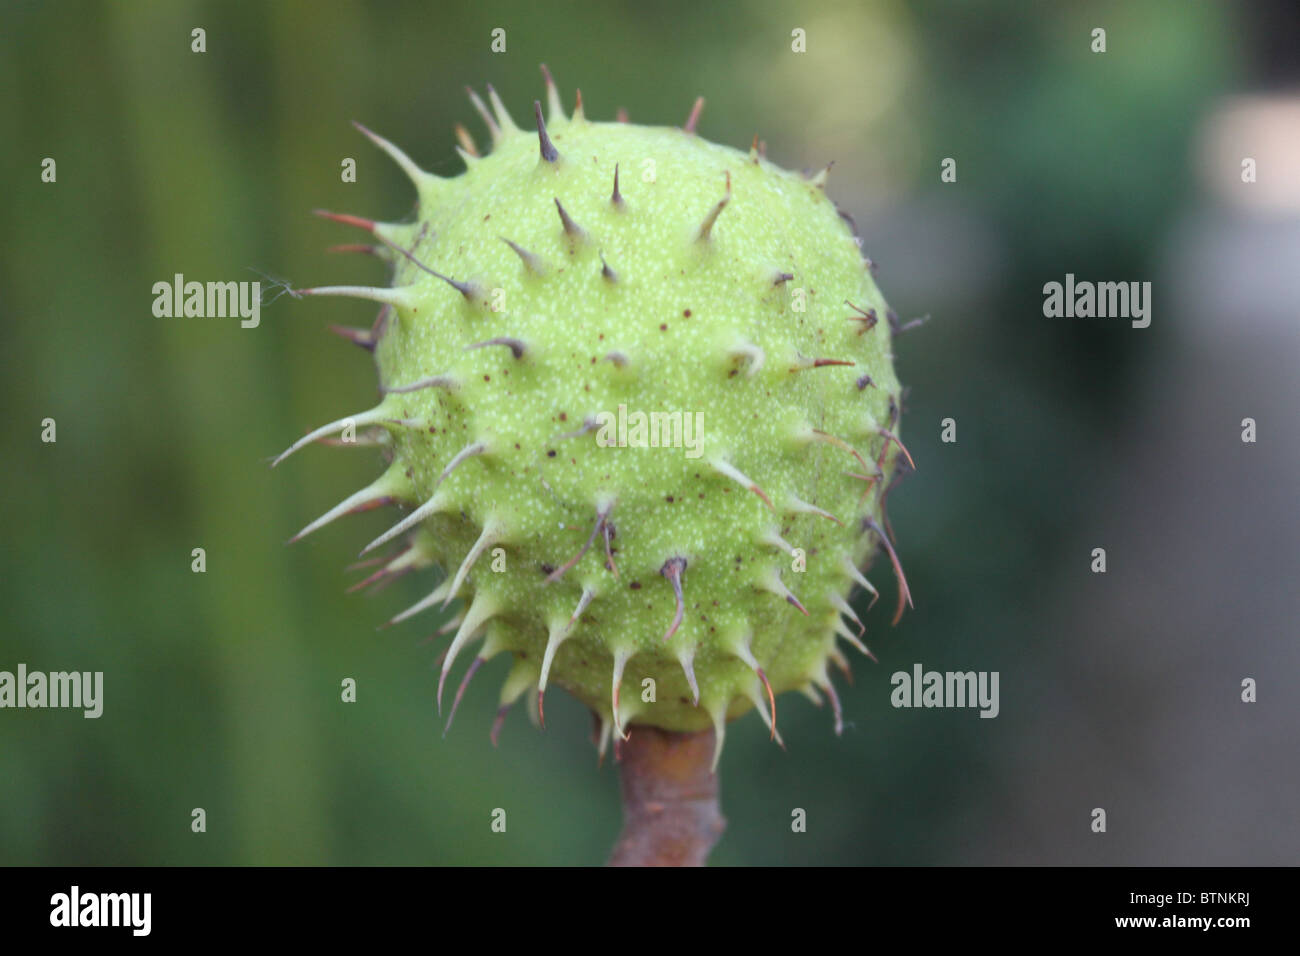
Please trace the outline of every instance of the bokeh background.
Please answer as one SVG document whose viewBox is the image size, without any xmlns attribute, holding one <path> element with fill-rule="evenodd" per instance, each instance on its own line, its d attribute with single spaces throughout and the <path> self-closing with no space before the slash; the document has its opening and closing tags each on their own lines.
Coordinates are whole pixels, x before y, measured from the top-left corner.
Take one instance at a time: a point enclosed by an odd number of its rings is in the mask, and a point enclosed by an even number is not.
<svg viewBox="0 0 1300 956">
<path fill-rule="evenodd" d="M 835 163 L 829 191 L 857 220 L 883 289 L 902 317 L 933 316 L 896 343 L 901 377 L 911 388 L 901 429 L 920 468 L 889 501 L 917 606 L 892 630 L 882 606 L 866 617 L 879 665 L 855 661 L 856 685 L 843 691 L 849 727 L 836 739 L 829 714 L 793 694 L 779 708 L 788 753 L 772 746 L 754 715 L 731 726 L 721 769 L 727 830 L 716 864 L 1295 864 L 1300 850 L 1297 672 L 1300 295 L 1300 16 L 1294 3 L 1090 2 L 599 4 L 7 2 L 0 11 L 0 267 L 3 547 L 0 551 L 0 668 L 105 671 L 105 716 L 93 721 L 71 711 L 0 711 L 0 864 L 583 864 L 603 861 L 620 826 L 616 769 L 597 765 L 584 709 L 558 694 L 541 733 L 515 708 L 496 750 L 486 738 L 504 661 L 484 669 L 445 741 L 434 708 L 434 618 L 377 633 L 374 626 L 427 592 L 429 580 L 403 580 L 375 596 L 346 595 L 343 567 L 389 515 L 365 514 L 285 549 L 284 539 L 376 473 L 372 452 L 311 449 L 272 473 L 265 460 L 309 427 L 363 406 L 374 393 L 369 359 L 325 327 L 368 324 L 373 310 L 354 301 L 275 300 L 252 331 L 229 319 L 155 319 L 151 285 L 176 273 L 201 280 L 381 281 L 380 265 L 324 253 L 351 235 L 308 214 L 316 206 L 399 219 L 413 202 L 405 178 L 348 125 L 354 118 L 395 139 L 430 170 L 455 175 L 454 122 L 486 138 L 461 90 L 492 81 L 518 119 L 542 92 L 538 63 L 548 63 L 570 102 L 581 86 L 589 116 L 680 126 L 696 94 L 707 96 L 701 134 L 743 148 L 759 132 L 772 159 L 792 169 Z M 891 708 L 889 675 L 920 661 L 926 668 L 1001 672 L 1001 715 Z M 1070 272 L 1082 279 L 1153 282 L 1153 322 L 1043 318 L 1041 286 Z M 339 703 L 341 678 L 358 680 L 358 703 Z M 1108 573 L 1089 572 L 1093 547 L 1107 548 Z M 1243 677 L 1259 681 L 1258 703 L 1239 701 Z M 358 159 L 358 183 L 340 182 L 342 158 Z M 1092 808 L 1108 810 L 1108 833 L 1090 832 Z M 508 809 L 507 833 L 490 832 L 492 808 Z M 1241 158 L 1257 160 L 1258 183 L 1241 183 Z M 57 159 L 57 184 L 40 182 L 42 158 Z M 957 159 L 957 182 L 939 182 L 942 158 Z M 43 418 L 57 419 L 57 444 L 39 441 Z M 1090 52 L 1092 28 L 1106 28 L 1107 53 Z M 489 51 L 494 27 L 507 29 L 507 53 Z M 944 417 L 957 420 L 957 443 L 939 442 Z M 206 548 L 207 573 L 190 572 L 193 547 Z M 207 810 L 207 833 L 190 832 L 193 807 Z M 192 28 L 206 29 L 207 53 L 190 52 Z M 1245 416 L 1258 420 L 1258 442 L 1240 441 Z M 792 809 L 807 810 L 807 833 L 791 833 Z M 792 29 L 807 31 L 807 53 L 791 53 Z"/>
</svg>

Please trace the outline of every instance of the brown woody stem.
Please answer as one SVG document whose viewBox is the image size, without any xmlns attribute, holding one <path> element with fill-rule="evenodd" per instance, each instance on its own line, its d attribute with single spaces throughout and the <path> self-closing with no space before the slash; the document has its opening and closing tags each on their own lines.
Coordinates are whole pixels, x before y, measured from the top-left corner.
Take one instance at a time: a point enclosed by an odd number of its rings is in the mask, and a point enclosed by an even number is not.
<svg viewBox="0 0 1300 956">
<path fill-rule="evenodd" d="M 711 770 L 715 739 L 713 730 L 696 733 L 669 732 L 646 726 L 634 726 L 619 752 L 624 826 L 609 862 L 609 866 L 702 866 L 727 825 L 720 811 L 718 778 Z"/>
</svg>

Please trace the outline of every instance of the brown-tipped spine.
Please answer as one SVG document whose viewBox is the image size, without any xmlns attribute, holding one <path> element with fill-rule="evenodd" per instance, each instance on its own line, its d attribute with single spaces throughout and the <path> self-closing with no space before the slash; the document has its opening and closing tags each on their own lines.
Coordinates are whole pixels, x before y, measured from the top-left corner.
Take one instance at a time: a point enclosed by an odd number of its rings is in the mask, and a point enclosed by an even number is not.
<svg viewBox="0 0 1300 956">
<path fill-rule="evenodd" d="M 494 142 L 501 138 L 501 129 L 479 95 L 471 87 L 465 86 L 466 92 L 474 108 L 483 119 Z"/>
<path fill-rule="evenodd" d="M 684 617 L 684 600 L 681 577 L 687 565 L 686 559 L 681 557 L 675 557 L 667 560 L 661 568 L 660 573 L 669 580 L 673 588 L 675 599 L 675 612 L 671 624 L 662 639 L 665 643 L 677 632 Z"/>
<path fill-rule="evenodd" d="M 471 344 L 465 346 L 465 350 L 473 350 L 486 347 L 499 346 L 508 347 L 515 359 L 521 359 L 527 350 L 526 343 L 521 339 L 509 337 L 498 337 Z"/>
<path fill-rule="evenodd" d="M 376 343 L 371 330 L 348 327 L 337 325 L 330 325 L 329 330 L 335 334 L 369 351 L 373 351 Z"/>
<path fill-rule="evenodd" d="M 410 252 L 397 244 L 384 240 L 389 246 L 397 251 L 419 268 L 433 276 L 445 282 L 459 292 L 468 301 L 473 301 L 479 290 L 471 283 L 456 280 L 440 273 L 423 263 Z"/>
<path fill-rule="evenodd" d="M 312 214 L 342 224 L 352 226 L 373 233 L 377 222 L 365 218 L 348 214 L 336 213 L 323 209 L 315 209 Z"/>
<path fill-rule="evenodd" d="M 851 321 L 855 321 L 863 323 L 863 327 L 859 330 L 859 334 L 869 331 L 875 327 L 878 322 L 878 315 L 875 309 L 871 307 L 864 309 L 855 305 L 846 299 L 845 304 L 860 314 L 848 317 Z"/>
<path fill-rule="evenodd" d="M 620 193 L 619 184 L 619 164 L 616 163 L 614 175 L 613 191 L 611 197 L 611 202 L 615 208 L 621 210 L 625 208 L 625 201 Z"/>
<path fill-rule="evenodd" d="M 726 171 L 726 194 L 709 212 L 699 230 L 697 241 L 706 241 L 710 238 L 712 229 L 719 216 L 731 199 L 731 181 L 730 172 Z"/>
<path fill-rule="evenodd" d="M 694 134 L 706 100 L 701 96 L 696 98 L 683 130 L 688 134 Z"/>
<path fill-rule="evenodd" d="M 539 257 L 535 254 L 525 249 L 506 237 L 500 236 L 501 240 L 507 244 L 521 259 L 529 271 L 540 275 L 543 271 Z"/>
<path fill-rule="evenodd" d="M 583 229 L 574 222 L 562 205 L 559 199 L 555 197 L 554 201 L 561 220 L 563 229 L 566 235 L 573 241 L 579 241 L 586 237 Z"/>
<path fill-rule="evenodd" d="M 465 152 L 474 157 L 479 157 L 480 155 L 472 136 L 463 124 L 455 124 L 454 131 L 458 141 Z"/>
<path fill-rule="evenodd" d="M 543 160 L 549 163 L 557 163 L 559 155 L 548 134 L 543 117 L 540 101 L 534 100 L 534 112 L 538 130 L 540 155 Z"/>
</svg>

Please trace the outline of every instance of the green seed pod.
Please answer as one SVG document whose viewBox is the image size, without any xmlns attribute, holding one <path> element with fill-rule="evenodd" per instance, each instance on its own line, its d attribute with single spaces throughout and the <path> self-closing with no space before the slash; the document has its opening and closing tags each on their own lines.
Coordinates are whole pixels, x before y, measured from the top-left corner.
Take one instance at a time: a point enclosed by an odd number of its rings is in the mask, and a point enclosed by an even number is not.
<svg viewBox="0 0 1300 956">
<path fill-rule="evenodd" d="M 875 591 L 859 569 L 883 545 L 899 581 L 898 614 L 910 597 L 883 518 L 883 497 L 897 469 L 899 388 L 891 363 L 891 319 L 848 221 L 825 195 L 825 172 L 809 178 L 694 135 L 701 100 L 683 129 L 587 121 L 579 106 L 567 117 L 548 74 L 549 116 L 535 103 L 536 133 L 520 131 L 490 87 L 491 111 L 470 92 L 492 136 L 492 152 L 480 158 L 467 132 L 458 128 L 467 171 L 447 180 L 422 171 L 396 147 L 363 129 L 413 179 L 420 201 L 414 222 L 391 225 L 326 214 L 369 230 L 394 269 L 390 287 L 320 287 L 303 293 L 357 296 L 384 304 L 373 331 L 347 334 L 374 351 L 383 398 L 374 408 L 315 430 L 284 453 L 352 425 L 373 427 L 391 463 L 379 479 L 303 530 L 303 535 L 344 513 L 394 501 L 411 509 L 368 550 L 411 536 L 378 576 L 436 564 L 447 573 L 435 591 L 393 621 L 461 599 L 441 673 L 439 706 L 451 668 L 478 642 L 455 702 L 479 664 L 501 654 L 513 657 L 500 712 L 532 688 L 544 722 L 544 691 L 557 684 L 587 704 L 602 720 L 601 744 L 639 723 L 674 731 L 716 730 L 719 750 L 726 722 L 755 707 L 775 735 L 775 697 L 788 690 L 827 694 L 841 723 L 827 662 L 847 667 L 838 638 L 868 654 L 848 595 L 856 585 Z"/>
</svg>

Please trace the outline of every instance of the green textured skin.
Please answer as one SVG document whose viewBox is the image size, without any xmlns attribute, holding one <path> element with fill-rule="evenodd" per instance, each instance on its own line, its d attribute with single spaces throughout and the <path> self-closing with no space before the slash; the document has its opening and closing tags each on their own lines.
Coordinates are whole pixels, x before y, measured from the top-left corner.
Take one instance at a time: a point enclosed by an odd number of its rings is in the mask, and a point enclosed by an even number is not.
<svg viewBox="0 0 1300 956">
<path fill-rule="evenodd" d="M 396 302 L 388 311 L 374 352 L 382 385 L 390 388 L 445 374 L 455 385 L 388 394 L 381 405 L 392 458 L 387 489 L 408 505 L 439 501 L 415 538 L 418 563 L 435 563 L 454 575 L 487 527 L 491 530 L 456 594 L 475 621 L 456 636 L 446 667 L 485 635 L 481 656 L 509 653 L 516 659 L 502 701 L 535 687 L 549 636 L 561 640 L 548 676 L 611 724 L 615 651 L 627 653 L 617 724 L 691 731 L 719 725 L 768 699 L 758 675 L 741 657 L 748 646 L 776 692 L 827 685 L 827 658 L 837 656 L 834 595 L 846 599 L 854 585 L 845 558 L 860 567 L 879 542 L 861 519 L 876 518 L 899 451 L 877 430 L 896 426 L 898 393 L 888 323 L 865 324 L 845 300 L 884 317 L 887 308 L 850 230 L 818 182 L 682 130 L 567 118 L 553 107 L 547 127 L 560 159 L 543 160 L 537 133 L 518 130 L 500 110 L 495 148 L 454 179 L 417 178 L 420 200 L 415 223 L 377 226 L 375 234 L 436 271 L 473 287 L 471 296 L 394 253 Z M 688 459 L 685 448 L 602 447 L 583 423 L 622 405 L 629 411 L 703 413 L 701 457 Z M 603 528 L 580 561 L 554 581 L 547 574 L 573 558 L 591 537 L 602 508 L 607 511 L 616 573 L 607 566 Z M 676 608 L 674 588 L 661 569 L 671 558 L 685 559 L 681 627 L 665 642 Z M 840 442 L 823 440 L 814 429 L 847 443 L 884 475 L 873 483 L 848 476 L 865 465 Z M 772 504 L 713 466 L 723 460 L 757 484 Z M 700 695 L 697 706 L 680 661 L 693 650 Z M 485 453 L 467 458 L 438 483 L 447 464 L 471 443 L 484 443 Z M 772 532 L 806 553 L 806 571 L 769 539 Z M 527 344 L 521 358 L 504 346 L 466 348 L 502 336 Z M 586 235 L 575 240 L 562 229 L 556 198 Z M 731 196 L 704 239 L 700 226 L 728 189 Z M 806 615 L 768 585 L 776 575 L 807 610 Z M 500 237 L 512 240 L 537 258 L 538 275 Z M 832 514 L 836 520 L 794 510 L 798 498 Z M 585 588 L 592 595 L 586 610 L 568 626 Z M 735 347 L 760 347 L 760 369 Z M 655 681 L 655 702 L 643 701 L 643 678 Z M 610 201 L 616 163 L 623 205 Z M 794 311 L 796 289 L 806 290 L 806 311 Z M 817 357 L 854 363 L 807 367 Z"/>
</svg>

